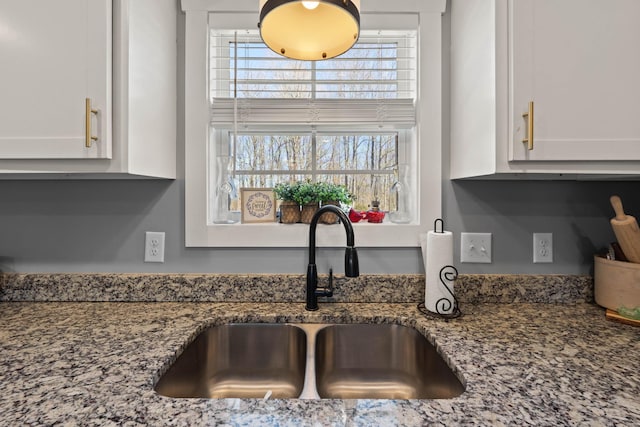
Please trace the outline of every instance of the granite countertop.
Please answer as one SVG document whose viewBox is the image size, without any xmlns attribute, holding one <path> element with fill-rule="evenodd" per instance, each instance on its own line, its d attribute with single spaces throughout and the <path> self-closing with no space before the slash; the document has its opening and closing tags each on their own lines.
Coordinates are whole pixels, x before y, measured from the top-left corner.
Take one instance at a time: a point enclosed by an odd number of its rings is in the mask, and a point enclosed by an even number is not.
<svg viewBox="0 0 640 427">
<path fill-rule="evenodd" d="M 351 426 L 356 425 L 640 425 L 640 328 L 605 320 L 603 308 L 587 303 L 559 304 L 521 303 L 498 304 L 492 303 L 462 304 L 463 317 L 452 321 L 423 317 L 412 303 L 321 303 L 318 312 L 306 312 L 302 303 L 212 302 L 0 302 L 0 425 L 195 425 Z M 195 333 L 208 325 L 222 322 L 255 322 L 390 322 L 413 326 L 429 337 L 464 381 L 467 390 L 458 398 L 443 400 L 172 399 L 155 394 L 153 384 Z"/>
</svg>

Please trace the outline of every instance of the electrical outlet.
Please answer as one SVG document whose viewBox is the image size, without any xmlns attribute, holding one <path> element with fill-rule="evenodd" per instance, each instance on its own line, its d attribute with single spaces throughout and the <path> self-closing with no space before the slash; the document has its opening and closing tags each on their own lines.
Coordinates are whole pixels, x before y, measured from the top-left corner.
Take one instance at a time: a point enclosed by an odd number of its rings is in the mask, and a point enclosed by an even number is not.
<svg viewBox="0 0 640 427">
<path fill-rule="evenodd" d="M 491 247 L 492 233 L 461 233 L 461 262 L 466 263 L 491 263 Z"/>
<path fill-rule="evenodd" d="M 552 233 L 533 233 L 533 263 L 553 263 L 553 246 Z"/>
<path fill-rule="evenodd" d="M 145 239 L 145 262 L 155 262 L 164 263 L 165 232 L 146 232 Z"/>
</svg>

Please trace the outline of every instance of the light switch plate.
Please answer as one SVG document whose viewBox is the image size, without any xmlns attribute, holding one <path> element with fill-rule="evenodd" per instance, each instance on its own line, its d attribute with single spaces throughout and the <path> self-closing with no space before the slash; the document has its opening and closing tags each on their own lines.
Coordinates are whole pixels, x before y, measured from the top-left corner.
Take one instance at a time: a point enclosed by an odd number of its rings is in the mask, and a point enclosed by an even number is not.
<svg viewBox="0 0 640 427">
<path fill-rule="evenodd" d="M 461 248 L 460 250 L 462 263 L 492 263 L 491 250 L 492 233 L 461 233 Z"/>
</svg>

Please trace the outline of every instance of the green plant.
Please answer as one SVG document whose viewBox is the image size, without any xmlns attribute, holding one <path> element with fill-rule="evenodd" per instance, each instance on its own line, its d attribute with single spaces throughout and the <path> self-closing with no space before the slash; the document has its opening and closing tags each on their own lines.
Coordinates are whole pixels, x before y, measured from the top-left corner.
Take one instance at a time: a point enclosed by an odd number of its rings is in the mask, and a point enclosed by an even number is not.
<svg viewBox="0 0 640 427">
<path fill-rule="evenodd" d="M 297 201 L 295 197 L 298 183 L 278 183 L 274 188 L 276 196 L 279 200 L 288 201 Z"/>
<path fill-rule="evenodd" d="M 353 199 L 346 186 L 324 182 L 315 183 L 307 180 L 308 181 L 299 182 L 292 184 L 285 183 L 276 185 L 275 190 L 278 199 L 285 200 L 292 200 L 301 205 L 323 202 L 340 202 L 346 204 L 351 203 Z"/>
<path fill-rule="evenodd" d="M 316 183 L 317 188 L 316 188 L 320 201 L 325 202 L 340 202 L 345 204 L 349 204 L 352 200 L 352 196 L 344 185 L 335 184 L 331 183 Z"/>
<path fill-rule="evenodd" d="M 295 184 L 294 196 L 294 200 L 300 204 L 300 205 L 304 205 L 312 203 L 316 203 L 320 202 L 320 200 L 317 189 L 317 184 L 310 181 L 305 181 L 303 182 L 299 182 Z"/>
</svg>

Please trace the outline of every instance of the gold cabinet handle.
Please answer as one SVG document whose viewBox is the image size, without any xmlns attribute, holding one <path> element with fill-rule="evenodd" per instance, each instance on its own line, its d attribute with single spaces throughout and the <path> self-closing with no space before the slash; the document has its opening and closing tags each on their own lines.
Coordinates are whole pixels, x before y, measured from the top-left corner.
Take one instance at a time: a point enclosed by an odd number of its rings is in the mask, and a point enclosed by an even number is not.
<svg viewBox="0 0 640 427">
<path fill-rule="evenodd" d="M 534 146 L 534 137 L 533 133 L 534 129 L 534 102 L 530 101 L 528 104 L 528 112 L 522 114 L 523 118 L 527 118 L 527 137 L 521 141 L 524 143 L 527 143 L 528 150 L 533 150 Z"/>
<path fill-rule="evenodd" d="M 86 119 L 85 128 L 85 147 L 90 148 L 92 144 L 92 141 L 98 141 L 98 136 L 93 136 L 91 130 L 92 114 L 98 115 L 98 110 L 92 109 L 91 104 L 91 99 L 86 97 L 85 108 L 85 121 Z"/>
</svg>

